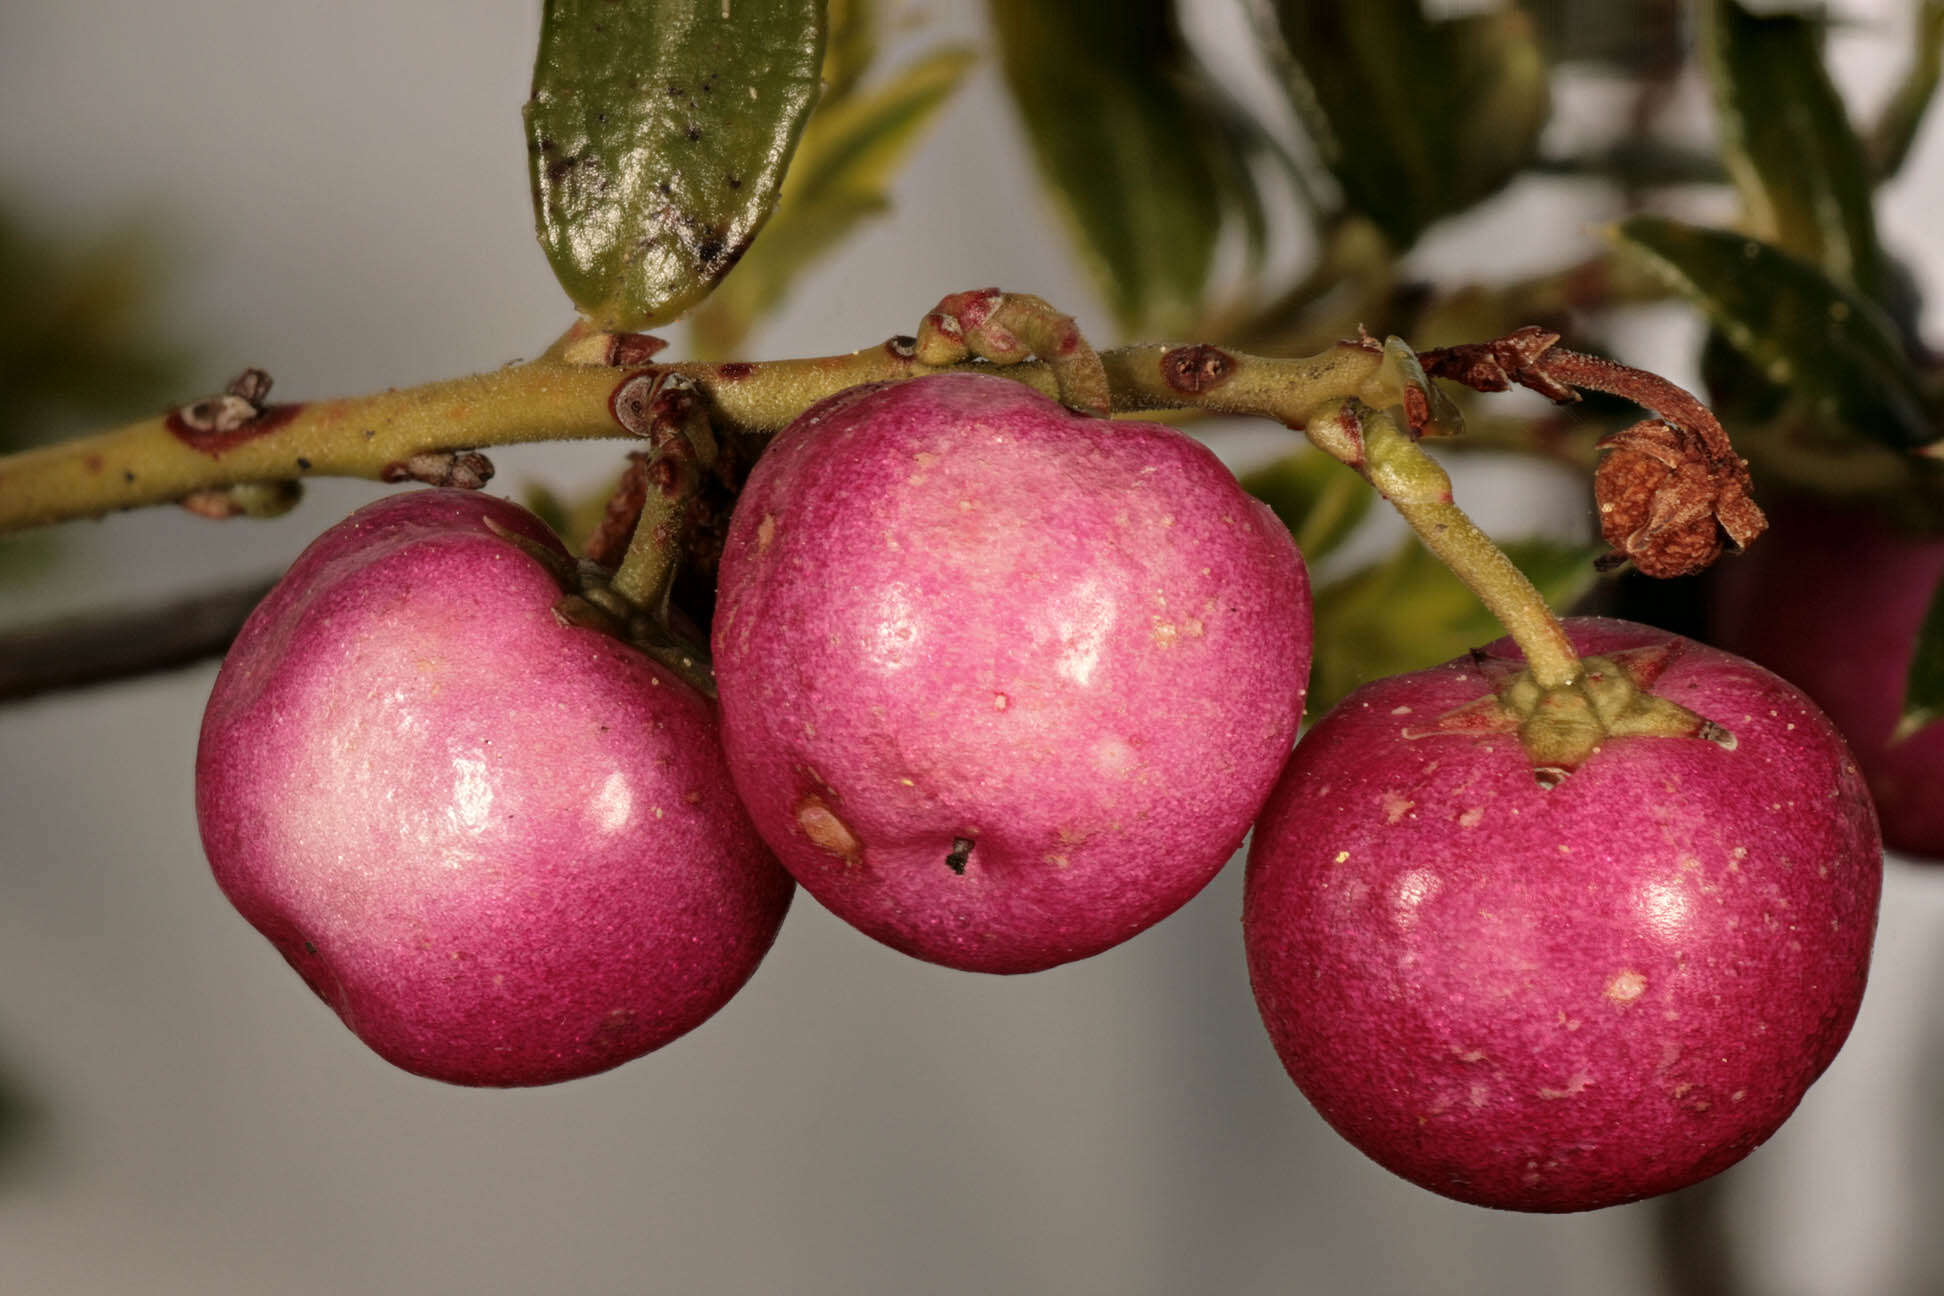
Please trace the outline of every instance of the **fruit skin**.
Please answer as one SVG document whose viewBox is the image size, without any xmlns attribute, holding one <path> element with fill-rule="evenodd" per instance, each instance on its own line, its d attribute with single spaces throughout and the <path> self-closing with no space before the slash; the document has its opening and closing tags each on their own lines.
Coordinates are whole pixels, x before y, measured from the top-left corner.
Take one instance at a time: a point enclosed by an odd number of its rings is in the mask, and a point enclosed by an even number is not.
<svg viewBox="0 0 1944 1296">
<path fill-rule="evenodd" d="M 1709 636 L 1723 647 L 1761 662 L 1815 698 L 1850 743 L 1876 801 L 1886 845 L 1896 852 L 1932 861 L 1944 861 L 1944 723 L 1936 720 L 1900 742 L 1889 741 L 1898 721 L 1915 637 L 1944 572 L 1944 535 L 1921 537 L 1897 533 L 1875 515 L 1795 499 L 1771 510 L 1771 530 L 1744 555 L 1717 565 L 1711 592 Z"/>
<path fill-rule="evenodd" d="M 1236 850 L 1289 750 L 1302 707 L 1312 641 L 1306 570 L 1286 530 L 1205 448 L 1166 426 L 1085 418 L 1005 378 L 941 375 L 845 392 L 812 409 L 776 439 L 752 472 L 733 517 L 721 566 L 713 645 L 730 767 L 759 830 L 800 882 L 833 912 L 895 949 L 955 968 L 1007 973 L 1036 970 L 1101 952 L 1166 916 L 1195 894 Z"/>
<path fill-rule="evenodd" d="M 207 856 L 222 891 L 370 1047 L 404 1069 L 454 1083 L 497 1086 L 547 1083 L 600 1071 L 659 1047 L 704 1021 L 743 985 L 773 941 L 794 889 L 735 801 L 708 702 L 634 649 L 594 630 L 561 626 L 550 612 L 562 591 L 546 568 L 486 523 L 564 553 L 538 518 L 505 501 L 462 491 L 412 491 L 366 506 L 313 543 L 251 616 L 223 664 L 205 714 L 197 762 L 196 805 Z"/>
<path fill-rule="evenodd" d="M 1472 657 L 1362 687 L 1305 736 L 1258 824 L 1245 879 L 1244 941 L 1258 1006 L 1285 1068 L 1324 1118 L 1368 1156 L 1419 1185 L 1465 1202 L 1530 1211 L 1572 1211 L 1612 1205 L 1691 1184 L 1734 1163 L 1778 1128 L 1847 1037 L 1864 987 L 1881 882 L 1880 842 L 1868 795 L 1840 737 L 1801 692 L 1756 665 L 1674 635 L 1623 622 L 1584 618 L 1567 624 L 1582 655 L 1663 644 L 1672 648 L 1651 691 L 1729 727 L 1733 750 L 1701 738 L 1612 738 L 1552 791 L 1542 791 L 1513 735 L 1437 732 L 1437 719 L 1489 691 Z M 1491 658 L 1518 658 L 1503 640 L 1484 650 Z"/>
</svg>

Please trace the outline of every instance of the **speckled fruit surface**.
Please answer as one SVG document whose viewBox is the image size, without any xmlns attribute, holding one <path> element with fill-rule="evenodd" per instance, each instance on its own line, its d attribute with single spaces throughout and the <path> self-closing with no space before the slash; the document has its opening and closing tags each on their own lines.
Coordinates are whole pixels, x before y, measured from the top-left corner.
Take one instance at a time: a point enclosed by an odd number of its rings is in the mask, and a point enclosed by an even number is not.
<svg viewBox="0 0 1944 1296">
<path fill-rule="evenodd" d="M 1300 716 L 1311 650 L 1306 570 L 1287 532 L 1202 445 L 1162 425 L 1087 419 L 1005 378 L 944 375 L 845 393 L 813 408 L 775 440 L 751 474 L 732 521 L 722 565 L 713 643 L 730 765 L 753 819 L 788 868 L 828 908 L 875 938 L 920 958 L 963 969 L 1022 973 L 1098 953 L 1161 919 L 1198 892 L 1237 848 L 1288 752 Z"/>
<path fill-rule="evenodd" d="M 723 763 L 712 706 L 658 665 L 603 633 L 560 625 L 550 611 L 562 592 L 546 569 L 486 522 L 558 550 L 558 540 L 530 513 L 504 501 L 460 491 L 410 491 L 367 506 L 314 541 L 251 617 L 224 662 L 205 714 L 197 763 L 196 807 L 206 850 L 220 888 L 364 1042 L 401 1068 L 476 1086 L 542 1084 L 603 1070 L 662 1045 L 709 1018 L 747 980 L 773 941 L 794 889 L 741 811 Z"/>
<path fill-rule="evenodd" d="M 1667 646 L 1652 691 L 1728 728 L 1732 747 L 1698 737 L 1610 739 L 1552 791 L 1541 790 L 1514 735 L 1441 731 L 1437 719 L 1486 695 L 1488 672 L 1470 658 L 1362 687 L 1305 736 L 1258 824 L 1246 875 L 1244 928 L 1251 978 L 1264 1021 L 1287 1070 L 1326 1121 L 1377 1162 L 1422 1186 L 1469 1203 L 1534 1211 L 1588 1210 L 1674 1189 L 1724 1169 L 1771 1135 L 1834 1056 L 1854 1020 L 1865 982 L 1881 880 L 1880 840 L 1864 784 L 1838 735 L 1800 691 L 1752 663 L 1654 629 L 1591 619 L 1567 623 L 1581 654 Z M 1516 649 L 1501 640 L 1487 656 L 1516 660 Z"/>
<path fill-rule="evenodd" d="M 1710 636 L 1724 647 L 1759 661 L 1810 693 L 1848 739 L 1875 797 L 1887 846 L 1927 861 L 1944 861 L 1944 721 L 1934 722 L 1893 744 L 1916 634 L 1944 572 L 1944 534 L 1925 537 L 1898 534 L 1877 517 L 1797 500 L 1773 509 L 1771 531 L 1745 555 L 1722 562 L 1713 572 Z"/>
</svg>

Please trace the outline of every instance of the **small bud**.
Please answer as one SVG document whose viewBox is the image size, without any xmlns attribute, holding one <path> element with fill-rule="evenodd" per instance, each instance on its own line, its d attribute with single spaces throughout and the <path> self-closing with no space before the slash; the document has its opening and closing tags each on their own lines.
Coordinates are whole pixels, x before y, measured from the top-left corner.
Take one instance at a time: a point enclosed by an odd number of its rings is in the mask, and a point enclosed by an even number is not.
<svg viewBox="0 0 1944 1296">
<path fill-rule="evenodd" d="M 381 471 L 381 480 L 390 483 L 417 481 L 431 486 L 478 490 L 494 476 L 494 467 L 487 457 L 475 451 L 431 451 L 413 455 L 404 460 L 388 463 Z"/>
</svg>

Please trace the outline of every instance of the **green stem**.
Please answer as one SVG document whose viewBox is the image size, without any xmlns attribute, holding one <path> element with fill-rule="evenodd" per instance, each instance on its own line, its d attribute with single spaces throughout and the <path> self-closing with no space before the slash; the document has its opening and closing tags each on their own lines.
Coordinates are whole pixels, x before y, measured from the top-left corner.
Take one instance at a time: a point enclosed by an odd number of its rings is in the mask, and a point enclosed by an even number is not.
<svg viewBox="0 0 1944 1296">
<path fill-rule="evenodd" d="M 1351 399 L 1314 412 L 1305 428 L 1314 444 L 1358 472 L 1394 507 L 1436 557 L 1464 582 L 1517 642 L 1536 681 L 1543 689 L 1572 685 L 1582 674 L 1580 661 L 1558 620 L 1529 580 L 1453 501 L 1449 476 L 1389 414 Z"/>
</svg>

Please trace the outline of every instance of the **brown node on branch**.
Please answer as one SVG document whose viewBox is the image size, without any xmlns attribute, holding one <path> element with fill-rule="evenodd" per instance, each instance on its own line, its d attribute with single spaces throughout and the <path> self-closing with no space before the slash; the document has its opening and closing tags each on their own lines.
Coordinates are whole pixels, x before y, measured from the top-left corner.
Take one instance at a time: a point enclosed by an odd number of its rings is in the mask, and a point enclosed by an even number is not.
<svg viewBox="0 0 1944 1296">
<path fill-rule="evenodd" d="M 386 464 L 380 471 L 381 480 L 390 483 L 417 481 L 431 486 L 473 490 L 479 489 L 494 476 L 494 466 L 486 456 L 476 451 L 428 451 Z"/>
<path fill-rule="evenodd" d="M 1455 346 L 1419 353 L 1425 371 L 1489 393 L 1520 384 L 1563 404 L 1578 400 L 1577 387 L 1627 398 L 1658 416 L 1602 439 L 1603 459 L 1594 480 L 1603 538 L 1615 549 L 1600 564 L 1608 568 L 1630 561 L 1646 575 L 1664 579 L 1700 571 L 1719 558 L 1725 543 L 1740 550 L 1766 529 L 1766 518 L 1752 499 L 1750 474 L 1712 411 L 1692 394 L 1654 374 L 1558 347 L 1559 335 L 1531 325 L 1490 342 Z"/>
<path fill-rule="evenodd" d="M 1169 350 L 1161 357 L 1160 366 L 1164 380 L 1172 390 L 1186 394 L 1199 394 L 1212 389 L 1227 381 L 1234 369 L 1234 359 L 1218 347 L 1207 344 L 1195 344 Z"/>
</svg>

